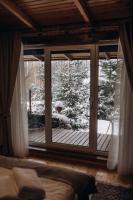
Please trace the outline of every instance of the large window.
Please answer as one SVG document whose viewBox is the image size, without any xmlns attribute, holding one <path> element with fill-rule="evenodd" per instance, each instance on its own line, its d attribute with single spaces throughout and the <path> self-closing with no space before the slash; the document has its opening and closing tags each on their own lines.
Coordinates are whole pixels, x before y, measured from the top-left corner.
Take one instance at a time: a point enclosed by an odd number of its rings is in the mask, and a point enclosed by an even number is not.
<svg viewBox="0 0 133 200">
<path fill-rule="evenodd" d="M 96 130 L 96 113 L 94 113 L 91 105 L 95 104 L 93 96 L 95 82 L 94 75 L 94 68 L 95 62 L 92 61 L 94 56 L 96 52 L 94 47 L 86 46 L 82 46 L 71 47 L 67 46 L 65 47 L 53 47 L 45 49 L 45 53 L 47 56 L 45 62 L 46 66 L 45 73 L 45 89 L 47 89 L 46 96 L 45 101 L 46 99 L 46 129 L 47 147 L 54 148 L 62 148 L 66 150 L 91 151 L 95 151 L 96 147 L 96 131 L 94 136 L 93 131 Z M 52 90 L 48 90 L 49 87 Z M 92 121 L 94 122 L 92 127 Z M 93 78 L 90 77 L 93 76 Z"/>
<path fill-rule="evenodd" d="M 52 141 L 54 142 L 68 144 L 85 146 L 89 146 L 89 128 L 90 106 L 90 60 L 71 60 L 67 59 L 69 60 L 64 60 L 52 61 L 52 67 L 51 65 L 52 73 L 52 129 Z"/>
<path fill-rule="evenodd" d="M 97 141 L 97 150 L 106 151 L 108 152 L 111 139 L 112 129 L 112 123 L 114 115 L 115 95 L 115 89 L 117 77 L 117 60 L 108 58 L 108 60 L 106 57 L 102 59 L 99 59 L 99 63 L 98 90 L 98 108 L 97 119 L 98 117 L 97 126 L 97 136 L 98 134 Z"/>
<path fill-rule="evenodd" d="M 117 59 L 108 56 L 112 54 L 103 52 L 103 47 L 99 55 L 95 45 L 80 45 L 82 46 L 50 47 L 45 48 L 44 61 L 25 61 L 25 75 L 27 95 L 27 108 L 29 132 L 29 137 L 30 145 L 39 146 L 47 148 L 59 148 L 67 150 L 76 150 L 86 152 L 98 153 L 102 152 L 106 153 L 108 151 L 111 139 L 112 129 L 112 123 L 114 112 L 115 86 L 117 75 Z"/>
<path fill-rule="evenodd" d="M 25 70 L 25 78 L 26 88 L 27 108 L 28 122 L 29 134 L 29 138 L 30 144 L 36 145 L 38 144 L 39 145 L 43 143 L 45 143 L 45 100 L 44 73 L 44 62 L 40 61 L 25 61 L 25 66 L 24 64 Z"/>
</svg>

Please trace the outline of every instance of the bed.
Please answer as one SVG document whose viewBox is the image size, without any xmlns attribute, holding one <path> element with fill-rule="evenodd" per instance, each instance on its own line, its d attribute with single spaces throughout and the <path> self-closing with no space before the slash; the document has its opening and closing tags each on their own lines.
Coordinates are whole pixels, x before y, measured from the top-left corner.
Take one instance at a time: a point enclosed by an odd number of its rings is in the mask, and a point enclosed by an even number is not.
<svg viewBox="0 0 133 200">
<path fill-rule="evenodd" d="M 95 179 L 93 176 L 88 176 L 88 175 L 70 170 L 57 167 L 49 166 L 45 164 L 24 159 L 11 158 L 2 156 L 0 156 L 0 176 L 4 175 L 5 174 L 10 174 L 13 167 L 18 167 L 35 169 L 38 175 L 45 190 L 46 194 L 46 200 L 76 200 L 74 199 L 81 200 L 88 200 L 91 194 L 95 193 L 96 192 Z"/>
</svg>

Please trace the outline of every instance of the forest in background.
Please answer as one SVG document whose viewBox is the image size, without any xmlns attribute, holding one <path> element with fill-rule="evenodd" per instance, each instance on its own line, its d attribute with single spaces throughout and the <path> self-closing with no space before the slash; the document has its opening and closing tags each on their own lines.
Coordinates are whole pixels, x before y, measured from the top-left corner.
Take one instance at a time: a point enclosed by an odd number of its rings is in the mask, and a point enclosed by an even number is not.
<svg viewBox="0 0 133 200">
<path fill-rule="evenodd" d="M 78 128 L 84 128 L 88 126 L 88 119 L 90 115 L 89 111 L 90 109 L 90 60 L 75 60 L 71 61 L 67 60 L 65 61 L 52 61 L 52 107 L 54 113 L 54 106 L 56 101 L 61 101 L 63 104 L 63 109 L 62 113 L 70 119 L 75 122 L 75 126 Z M 110 121 L 114 113 L 115 90 L 115 86 L 117 79 L 117 60 L 99 60 L 99 70 L 98 93 L 98 119 Z M 32 108 L 34 113 L 39 114 L 44 114 L 44 101 L 45 97 L 44 76 L 45 71 L 44 70 L 44 63 L 35 62 L 37 63 L 33 66 L 37 68 L 36 73 L 36 78 L 39 80 L 39 84 L 35 84 L 38 82 L 33 80 L 32 79 L 32 83 L 30 87 L 31 93 Z M 28 90 L 27 93 L 28 95 Z"/>
</svg>

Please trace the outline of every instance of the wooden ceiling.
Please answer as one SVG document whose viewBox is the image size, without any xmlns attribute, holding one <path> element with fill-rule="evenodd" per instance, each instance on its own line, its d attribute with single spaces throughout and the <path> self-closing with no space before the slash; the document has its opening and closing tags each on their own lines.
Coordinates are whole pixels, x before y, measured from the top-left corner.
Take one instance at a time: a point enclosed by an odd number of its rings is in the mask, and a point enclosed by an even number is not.
<svg viewBox="0 0 133 200">
<path fill-rule="evenodd" d="M 20 31 L 23 35 L 23 41 L 26 46 L 31 45 L 42 44 L 46 45 L 76 43 L 98 43 L 103 42 L 107 43 L 110 41 L 117 41 L 119 34 L 119 26 L 123 21 L 133 19 L 133 0 L 0 0 L 0 30 L 4 31 L 9 30 L 13 30 Z"/>
<path fill-rule="evenodd" d="M 133 0 L 0 0 L 0 23 L 4 21 L 7 25 L 11 25 L 11 21 L 16 29 L 17 25 L 20 20 L 22 22 L 20 27 L 23 29 L 24 27 L 22 24 L 25 24 L 21 19 L 19 19 L 15 12 L 16 12 L 15 6 L 17 8 L 17 12 L 21 12 L 21 15 L 25 16 L 27 19 L 31 20 L 34 27 L 38 29 L 46 26 L 54 25 L 82 23 L 90 23 L 95 21 L 98 22 L 103 22 L 109 20 L 114 20 L 112 19 L 118 20 L 133 17 Z M 28 23 L 24 28 L 28 27 Z M 15 19 L 13 16 L 16 16 L 16 21 Z M 30 28 L 34 28 L 29 26 Z M 11 15 L 12 12 L 12 17 Z"/>
</svg>

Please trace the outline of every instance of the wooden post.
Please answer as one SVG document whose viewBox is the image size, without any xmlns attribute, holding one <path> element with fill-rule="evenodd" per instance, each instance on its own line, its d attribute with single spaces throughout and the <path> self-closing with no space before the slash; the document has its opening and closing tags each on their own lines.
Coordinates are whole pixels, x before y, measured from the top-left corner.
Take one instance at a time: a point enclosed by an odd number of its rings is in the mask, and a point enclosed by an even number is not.
<svg viewBox="0 0 133 200">
<path fill-rule="evenodd" d="M 52 113 L 51 104 L 51 59 L 50 50 L 45 49 L 45 132 L 46 142 L 46 146 L 48 146 L 52 141 L 52 124 L 51 111 Z"/>
<path fill-rule="evenodd" d="M 31 100 L 31 89 L 29 89 L 29 109 L 30 115 L 32 113 L 32 109 Z"/>
<path fill-rule="evenodd" d="M 94 45 L 91 49 L 91 62 L 90 66 L 91 68 L 90 91 L 90 123 L 89 141 L 89 147 L 91 152 L 95 153 L 97 149 L 97 111 L 98 95 L 98 49 L 96 45 Z"/>
</svg>

